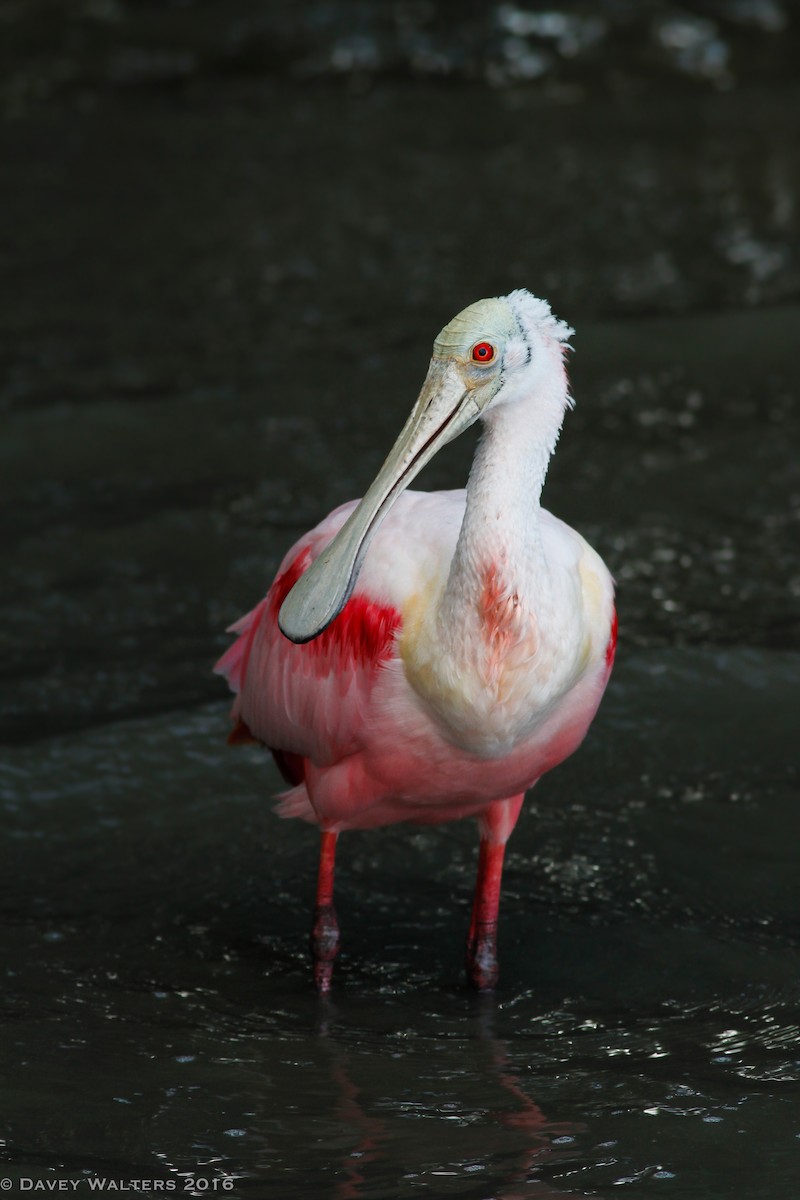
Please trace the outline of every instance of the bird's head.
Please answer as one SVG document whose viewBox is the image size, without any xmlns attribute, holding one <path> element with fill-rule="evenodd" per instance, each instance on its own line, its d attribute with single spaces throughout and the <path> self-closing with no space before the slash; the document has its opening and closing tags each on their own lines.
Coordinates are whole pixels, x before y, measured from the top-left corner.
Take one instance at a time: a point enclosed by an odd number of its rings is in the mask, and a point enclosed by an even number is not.
<svg viewBox="0 0 800 1200">
<path fill-rule="evenodd" d="M 553 316 L 548 303 L 523 290 L 516 290 L 508 296 L 481 300 L 464 309 L 443 329 L 435 340 L 432 358 L 423 393 L 446 389 L 461 393 L 475 417 L 487 418 L 501 406 L 521 400 L 540 404 L 543 397 L 556 396 L 561 416 L 568 400 L 563 367 L 563 355 L 573 330 Z"/>
<path fill-rule="evenodd" d="M 543 447 L 549 455 L 556 440 L 568 397 L 562 353 L 573 330 L 553 316 L 547 303 L 522 289 L 507 296 L 476 301 L 453 318 L 436 338 L 428 371 L 412 413 L 369 490 L 335 537 L 287 595 L 279 615 L 279 626 L 290 640 L 303 643 L 319 635 L 339 613 L 352 592 L 368 543 L 395 500 L 437 451 L 479 419 L 489 422 L 502 407 L 525 400 L 533 401 L 535 419 L 541 422 Z"/>
</svg>

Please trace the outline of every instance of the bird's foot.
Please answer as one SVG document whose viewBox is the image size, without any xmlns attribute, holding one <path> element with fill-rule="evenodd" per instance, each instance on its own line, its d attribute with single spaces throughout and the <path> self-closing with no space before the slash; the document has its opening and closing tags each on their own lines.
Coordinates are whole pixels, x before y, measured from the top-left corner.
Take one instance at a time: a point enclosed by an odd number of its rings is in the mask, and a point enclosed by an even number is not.
<svg viewBox="0 0 800 1200">
<path fill-rule="evenodd" d="M 327 994 L 330 989 L 334 962 L 340 947 L 340 933 L 335 911 L 332 905 L 321 905 L 316 908 L 310 939 L 310 947 L 312 956 L 315 986 L 320 994 Z"/>
<path fill-rule="evenodd" d="M 499 974 L 496 943 L 497 923 L 479 923 L 470 937 L 467 946 L 465 965 L 469 982 L 477 991 L 490 991 L 496 986 Z"/>
</svg>

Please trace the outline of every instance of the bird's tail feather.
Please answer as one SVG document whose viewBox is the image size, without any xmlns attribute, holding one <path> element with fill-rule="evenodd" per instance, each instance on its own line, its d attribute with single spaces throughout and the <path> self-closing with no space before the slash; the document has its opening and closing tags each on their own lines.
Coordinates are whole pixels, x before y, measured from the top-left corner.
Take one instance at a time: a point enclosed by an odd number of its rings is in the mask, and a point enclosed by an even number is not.
<svg viewBox="0 0 800 1200">
<path fill-rule="evenodd" d="M 318 819 L 311 804 L 305 784 L 301 784 L 278 795 L 275 811 L 281 818 L 298 818 L 307 822 L 316 824 Z"/>
</svg>

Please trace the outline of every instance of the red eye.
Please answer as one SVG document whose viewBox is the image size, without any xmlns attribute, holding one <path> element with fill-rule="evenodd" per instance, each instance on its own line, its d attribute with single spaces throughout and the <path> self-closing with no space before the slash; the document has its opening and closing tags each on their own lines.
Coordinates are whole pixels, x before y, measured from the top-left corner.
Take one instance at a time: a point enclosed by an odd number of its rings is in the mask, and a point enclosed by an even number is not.
<svg viewBox="0 0 800 1200">
<path fill-rule="evenodd" d="M 495 349 L 491 343 L 483 341 L 476 344 L 472 350 L 472 360 L 481 364 L 486 364 L 491 362 L 495 356 Z"/>
</svg>

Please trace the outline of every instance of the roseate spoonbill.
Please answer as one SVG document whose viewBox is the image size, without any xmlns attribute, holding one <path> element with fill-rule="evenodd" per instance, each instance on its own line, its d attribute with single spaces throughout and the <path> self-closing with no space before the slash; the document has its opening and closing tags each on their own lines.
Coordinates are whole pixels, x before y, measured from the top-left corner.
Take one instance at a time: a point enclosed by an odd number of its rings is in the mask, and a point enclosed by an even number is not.
<svg viewBox="0 0 800 1200">
<path fill-rule="evenodd" d="M 364 499 L 339 507 L 291 548 L 264 600 L 230 629 L 239 636 L 215 666 L 236 694 L 231 742 L 254 739 L 269 747 L 291 788 L 281 795 L 277 812 L 320 825 L 322 838 L 311 946 L 317 988 L 327 992 L 340 937 L 333 902 L 334 857 L 338 833 L 404 821 L 436 823 L 475 815 L 481 832 L 478 871 L 466 955 L 467 976 L 478 989 L 491 989 L 497 980 L 496 932 L 504 851 L 527 789 L 577 748 L 590 726 L 610 674 L 617 638 L 612 579 L 602 560 L 578 533 L 540 507 L 540 492 L 570 398 L 564 360 L 571 329 L 553 316 L 546 302 L 520 289 L 505 297 L 481 300 L 462 311 L 440 332 L 417 404 Z M 426 494 L 405 489 L 434 453 L 478 419 L 484 425 L 466 489 Z"/>
</svg>

